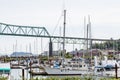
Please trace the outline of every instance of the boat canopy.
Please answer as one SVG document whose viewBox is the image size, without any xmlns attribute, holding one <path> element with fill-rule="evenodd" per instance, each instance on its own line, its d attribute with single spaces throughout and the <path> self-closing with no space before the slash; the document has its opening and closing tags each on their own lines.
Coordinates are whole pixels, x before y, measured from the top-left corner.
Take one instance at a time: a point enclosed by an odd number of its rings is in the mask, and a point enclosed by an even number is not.
<svg viewBox="0 0 120 80">
<path fill-rule="evenodd" d="M 0 63 L 0 73 L 10 73 L 11 68 L 10 67 L 10 63 Z"/>
</svg>

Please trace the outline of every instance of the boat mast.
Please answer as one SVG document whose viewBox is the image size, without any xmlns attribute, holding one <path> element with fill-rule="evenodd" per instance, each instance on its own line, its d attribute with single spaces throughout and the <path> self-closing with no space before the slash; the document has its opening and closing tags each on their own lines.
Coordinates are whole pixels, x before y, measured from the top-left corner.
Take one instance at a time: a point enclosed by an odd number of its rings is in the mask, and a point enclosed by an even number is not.
<svg viewBox="0 0 120 80">
<path fill-rule="evenodd" d="M 88 19 L 89 31 L 89 39 L 90 39 L 89 43 L 90 47 L 89 45 L 90 51 L 91 56 L 90 54 L 91 57 L 91 61 L 92 59 L 92 43 L 91 36 L 92 38 L 91 30 L 91 26 L 90 15 L 88 15 Z"/>
<path fill-rule="evenodd" d="M 84 38 L 86 38 L 86 17 L 84 16 Z M 84 49 L 86 49 L 88 47 L 86 46 L 86 40 L 84 41 Z M 83 58 L 84 58 L 84 54 L 85 54 L 85 52 L 83 52 Z M 84 50 L 85 51 L 85 50 Z"/>
<path fill-rule="evenodd" d="M 64 10 L 64 20 L 63 27 L 64 25 L 63 32 L 63 55 L 62 55 L 64 59 L 65 49 L 65 35 L 66 23 L 66 10 Z"/>
</svg>

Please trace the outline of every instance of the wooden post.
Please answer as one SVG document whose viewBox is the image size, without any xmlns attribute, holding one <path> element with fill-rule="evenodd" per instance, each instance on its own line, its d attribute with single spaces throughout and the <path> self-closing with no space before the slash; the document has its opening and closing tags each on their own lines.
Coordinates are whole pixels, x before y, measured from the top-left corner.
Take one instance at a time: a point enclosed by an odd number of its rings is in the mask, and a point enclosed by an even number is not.
<svg viewBox="0 0 120 80">
<path fill-rule="evenodd" d="M 116 79 L 118 79 L 117 72 L 117 64 L 115 64 L 115 75 Z"/>
<path fill-rule="evenodd" d="M 18 56 L 17 60 L 18 58 L 18 66 L 20 66 L 20 60 Z"/>
<path fill-rule="evenodd" d="M 22 69 L 22 80 L 24 80 L 24 69 Z"/>
<path fill-rule="evenodd" d="M 31 68 L 32 64 L 31 59 L 30 61 L 30 65 L 29 63 L 30 67 L 30 80 L 32 79 L 32 66 Z"/>
</svg>

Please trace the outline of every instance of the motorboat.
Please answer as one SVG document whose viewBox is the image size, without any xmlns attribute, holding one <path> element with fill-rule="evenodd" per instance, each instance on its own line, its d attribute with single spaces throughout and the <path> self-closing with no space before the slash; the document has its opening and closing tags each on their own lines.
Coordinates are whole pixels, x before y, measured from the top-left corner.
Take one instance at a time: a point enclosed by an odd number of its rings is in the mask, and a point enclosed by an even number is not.
<svg viewBox="0 0 120 80">
<path fill-rule="evenodd" d="M 10 71 L 11 73 L 10 63 L 0 63 L 0 76 L 3 77 L 8 78 L 6 79 L 10 80 Z"/>
</svg>

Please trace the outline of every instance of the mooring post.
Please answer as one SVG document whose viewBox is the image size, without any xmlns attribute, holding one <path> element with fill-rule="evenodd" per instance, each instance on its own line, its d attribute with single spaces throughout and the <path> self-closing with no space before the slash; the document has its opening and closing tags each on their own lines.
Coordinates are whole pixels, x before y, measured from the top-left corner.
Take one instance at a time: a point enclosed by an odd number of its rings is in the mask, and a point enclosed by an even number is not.
<svg viewBox="0 0 120 80">
<path fill-rule="evenodd" d="M 115 64 L 115 75 L 116 79 L 118 79 L 117 72 L 117 64 Z"/>
<path fill-rule="evenodd" d="M 24 80 L 24 69 L 22 67 L 22 80 Z"/>
<path fill-rule="evenodd" d="M 30 80 L 32 79 L 32 61 L 30 59 L 30 64 L 29 62 L 30 68 Z"/>
</svg>

